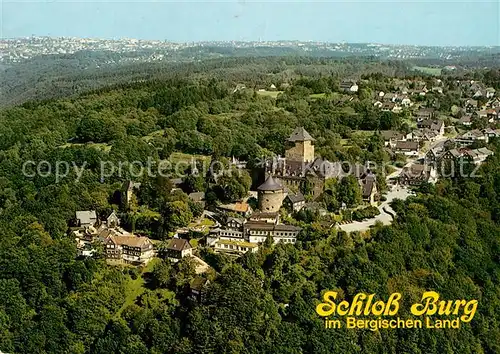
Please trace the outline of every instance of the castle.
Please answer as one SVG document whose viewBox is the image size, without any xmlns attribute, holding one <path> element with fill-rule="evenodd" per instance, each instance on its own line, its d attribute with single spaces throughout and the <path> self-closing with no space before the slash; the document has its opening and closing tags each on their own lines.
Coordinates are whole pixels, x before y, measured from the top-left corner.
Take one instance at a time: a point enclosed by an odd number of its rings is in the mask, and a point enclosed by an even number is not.
<svg viewBox="0 0 500 354">
<path fill-rule="evenodd" d="M 320 196 L 324 189 L 325 179 L 340 177 L 343 173 L 341 164 L 337 162 L 334 163 L 320 157 L 315 157 L 315 152 L 314 145 L 315 139 L 302 127 L 298 127 L 293 132 L 287 141 L 288 148 L 285 152 L 285 157 L 278 157 L 266 163 L 265 174 L 273 177 L 273 181 L 279 183 L 291 191 L 308 190 L 312 193 L 314 199 Z"/>
</svg>

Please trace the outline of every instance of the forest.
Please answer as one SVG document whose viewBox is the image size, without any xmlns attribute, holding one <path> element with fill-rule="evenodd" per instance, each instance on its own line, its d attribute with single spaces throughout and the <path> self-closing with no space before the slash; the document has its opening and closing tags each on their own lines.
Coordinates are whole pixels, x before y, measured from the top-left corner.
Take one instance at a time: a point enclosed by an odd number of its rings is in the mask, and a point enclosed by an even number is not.
<svg viewBox="0 0 500 354">
<path fill-rule="evenodd" d="M 96 210 L 102 215 L 119 208 L 116 193 L 129 175 L 112 175 L 101 181 L 99 174 L 100 161 L 163 161 L 177 154 L 196 155 L 228 160 L 233 156 L 253 163 L 258 157 L 284 153 L 283 143 L 296 126 L 303 126 L 316 138 L 316 153 L 333 161 L 387 161 L 393 158 L 386 152 L 378 130 L 407 129 L 408 116 L 374 109 L 371 99 L 373 93 L 391 85 L 385 76 L 406 75 L 397 65 L 364 63 L 363 85 L 351 101 L 339 89 L 339 78 L 352 70 L 342 63 L 342 75 L 331 62 L 309 66 L 303 61 L 288 78 L 279 70 L 275 77 L 254 72 L 251 66 L 236 70 L 239 58 L 220 70 L 215 63 L 211 75 L 202 75 L 202 69 L 187 78 L 176 76 L 101 88 L 70 97 L 28 102 L 0 110 L 0 351 L 8 353 L 119 353 L 128 354 L 195 353 L 500 353 L 500 142 L 492 140 L 488 147 L 497 153 L 482 166 L 478 178 L 441 179 L 436 185 L 423 185 L 414 197 L 392 203 L 397 216 L 392 226 L 377 225 L 368 232 L 348 234 L 314 221 L 302 222 L 303 231 L 296 245 L 265 243 L 257 253 L 248 253 L 236 260 L 201 248 L 200 255 L 211 267 L 208 286 L 201 302 L 188 297 L 190 285 L 195 277 L 194 266 L 188 257 L 174 265 L 160 258 L 144 269 L 108 266 L 102 257 L 78 258 L 75 243 L 65 234 L 76 210 Z M 409 304 L 419 301 L 424 291 L 433 290 L 446 299 L 478 299 L 479 307 L 474 320 L 458 329 L 371 330 L 327 329 L 315 310 L 325 289 L 338 291 L 345 300 L 360 292 L 373 293 L 384 299 L 394 292 L 403 293 L 402 316 L 408 315 Z M 144 177 L 139 200 L 154 212 L 156 238 L 163 239 L 174 226 L 183 225 L 200 210 L 187 201 L 185 193 L 172 194 L 168 181 Z M 78 181 L 73 173 L 59 182 L 53 175 L 29 177 L 22 173 L 25 161 L 48 161 L 52 167 L 58 160 L 88 166 Z M 249 175 L 236 179 L 223 179 L 213 191 L 213 199 L 233 199 L 250 188 Z M 282 93 L 273 97 L 261 94 L 254 89 L 275 83 Z M 184 180 L 191 190 L 204 189 L 204 180 Z M 149 229 L 152 222 L 130 221 L 139 229 Z M 237 83 L 244 83 L 247 89 L 234 90 Z M 449 105 L 460 98 L 449 96 Z M 276 61 L 271 66 L 291 65 Z"/>
</svg>

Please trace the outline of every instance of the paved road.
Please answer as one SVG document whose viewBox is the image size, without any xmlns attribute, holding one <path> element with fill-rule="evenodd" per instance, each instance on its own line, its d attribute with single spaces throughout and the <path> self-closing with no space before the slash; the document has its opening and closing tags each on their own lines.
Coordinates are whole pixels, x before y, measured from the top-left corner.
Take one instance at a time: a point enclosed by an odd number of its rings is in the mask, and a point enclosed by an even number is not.
<svg viewBox="0 0 500 354">
<path fill-rule="evenodd" d="M 390 213 L 394 215 L 396 214 L 389 204 L 395 199 L 400 199 L 404 200 L 408 198 L 408 196 L 412 195 L 406 187 L 398 186 L 399 185 L 393 187 L 386 195 L 387 200 L 381 203 L 378 207 L 380 214 L 374 218 L 361 222 L 356 221 L 348 224 L 339 225 L 340 229 L 347 232 L 362 231 L 368 230 L 372 226 L 378 221 L 382 222 L 385 225 L 391 224 L 393 219 L 391 215 L 386 212 L 386 210 Z M 430 147 L 426 151 L 436 148 L 441 147 L 448 138 L 446 137 L 440 137 L 430 145 Z M 418 159 L 425 157 L 425 152 L 421 152 L 417 158 L 408 158 L 405 167 L 409 167 Z M 402 168 L 397 168 L 396 171 L 386 176 L 387 180 L 397 177 L 401 172 Z"/>
<path fill-rule="evenodd" d="M 404 200 L 411 195 L 410 191 L 406 187 L 395 186 L 392 190 L 388 192 L 386 196 L 387 200 L 381 203 L 378 207 L 380 214 L 374 218 L 365 221 L 359 222 L 356 221 L 348 224 L 339 225 L 340 229 L 347 232 L 362 231 L 366 231 L 378 221 L 382 222 L 384 225 L 388 225 L 392 223 L 392 216 L 388 214 L 385 210 L 386 210 L 395 215 L 395 213 L 392 209 L 389 204 L 395 199 L 400 199 Z"/>
</svg>

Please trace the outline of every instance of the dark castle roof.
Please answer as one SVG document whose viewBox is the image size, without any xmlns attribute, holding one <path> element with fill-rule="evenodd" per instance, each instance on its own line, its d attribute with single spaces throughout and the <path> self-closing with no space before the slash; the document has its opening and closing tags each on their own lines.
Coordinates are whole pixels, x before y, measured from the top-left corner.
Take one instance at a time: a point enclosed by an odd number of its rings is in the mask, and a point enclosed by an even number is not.
<svg viewBox="0 0 500 354">
<path fill-rule="evenodd" d="M 299 127 L 297 128 L 296 128 L 288 140 L 289 142 L 293 142 L 300 141 L 298 142 L 307 141 L 315 141 L 315 140 L 303 127 Z"/>
<path fill-rule="evenodd" d="M 263 184 L 258 187 L 258 191 L 273 191 L 282 190 L 283 188 L 280 183 L 279 183 L 270 175 Z"/>
</svg>

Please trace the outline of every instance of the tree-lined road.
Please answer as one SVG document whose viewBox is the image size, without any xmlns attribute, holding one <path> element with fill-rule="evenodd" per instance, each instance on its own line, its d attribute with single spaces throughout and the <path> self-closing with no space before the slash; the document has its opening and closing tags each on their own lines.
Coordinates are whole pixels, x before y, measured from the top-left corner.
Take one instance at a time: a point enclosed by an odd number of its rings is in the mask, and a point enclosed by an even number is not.
<svg viewBox="0 0 500 354">
<path fill-rule="evenodd" d="M 381 203 L 378 207 L 380 214 L 373 218 L 360 222 L 356 221 L 348 224 L 338 225 L 339 229 L 347 232 L 362 231 L 366 231 L 378 221 L 386 225 L 391 224 L 393 219 L 389 213 L 395 215 L 395 211 L 391 208 L 390 203 L 395 199 L 400 199 L 404 200 L 408 198 L 412 194 L 407 188 L 399 186 L 394 186 L 392 190 L 388 192 L 386 196 L 387 200 Z M 386 210 L 389 212 L 388 214 Z"/>
</svg>

